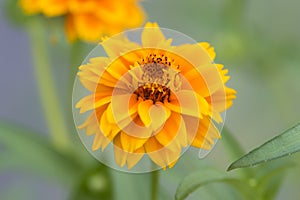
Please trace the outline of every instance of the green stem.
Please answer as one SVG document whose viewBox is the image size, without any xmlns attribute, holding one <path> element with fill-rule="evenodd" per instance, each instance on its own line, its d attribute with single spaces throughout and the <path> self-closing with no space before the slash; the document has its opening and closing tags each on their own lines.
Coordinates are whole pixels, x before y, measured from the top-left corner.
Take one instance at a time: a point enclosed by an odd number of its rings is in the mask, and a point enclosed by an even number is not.
<svg viewBox="0 0 300 200">
<path fill-rule="evenodd" d="M 240 144 L 230 131 L 229 131 L 227 127 L 224 127 L 222 133 L 223 131 L 223 137 L 222 142 L 224 146 L 231 158 L 231 159 L 235 160 L 244 155 L 245 153 L 244 149 L 242 148 Z M 253 169 L 247 168 L 249 169 L 244 169 L 240 170 L 241 175 L 244 177 L 249 179 L 253 177 L 254 176 L 252 170 Z"/>
<path fill-rule="evenodd" d="M 44 112 L 46 120 L 53 143 L 56 148 L 61 151 L 66 152 L 69 148 L 68 129 L 67 129 L 63 113 L 63 109 L 61 107 L 56 89 L 55 88 L 55 80 L 52 73 L 51 68 L 51 63 L 48 57 L 49 53 L 48 48 L 46 27 L 43 20 L 38 17 L 34 17 L 28 25 L 28 31 L 32 46 L 32 51 L 34 62 L 34 69 L 41 102 Z"/>
<path fill-rule="evenodd" d="M 69 64 L 68 83 L 68 87 L 67 106 L 66 104 L 67 112 L 67 122 L 69 126 L 71 129 L 70 131 L 75 133 L 76 131 L 74 124 L 72 113 L 72 107 L 73 109 L 72 100 L 73 88 L 74 82 L 78 68 L 80 65 L 82 61 L 83 51 L 83 45 L 81 42 L 77 41 L 70 45 L 70 55 Z"/>
<path fill-rule="evenodd" d="M 159 170 L 158 170 L 151 172 L 151 200 L 156 200 L 158 199 L 158 195 L 159 179 Z"/>
</svg>

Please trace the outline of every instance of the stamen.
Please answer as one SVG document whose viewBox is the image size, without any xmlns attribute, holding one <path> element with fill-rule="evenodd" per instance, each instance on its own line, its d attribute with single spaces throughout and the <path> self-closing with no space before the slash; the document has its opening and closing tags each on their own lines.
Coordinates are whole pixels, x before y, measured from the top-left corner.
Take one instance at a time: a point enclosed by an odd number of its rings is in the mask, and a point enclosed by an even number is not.
<svg viewBox="0 0 300 200">
<path fill-rule="evenodd" d="M 152 100 L 154 103 L 160 101 L 160 102 L 169 101 L 171 90 L 176 91 L 180 89 L 181 85 L 181 80 L 179 74 L 179 65 L 175 65 L 173 59 L 171 60 L 166 56 L 162 54 L 150 54 L 150 55 L 142 58 L 137 62 L 140 66 L 142 73 L 142 75 L 138 81 L 138 88 L 133 92 L 139 97 L 145 100 Z"/>
</svg>

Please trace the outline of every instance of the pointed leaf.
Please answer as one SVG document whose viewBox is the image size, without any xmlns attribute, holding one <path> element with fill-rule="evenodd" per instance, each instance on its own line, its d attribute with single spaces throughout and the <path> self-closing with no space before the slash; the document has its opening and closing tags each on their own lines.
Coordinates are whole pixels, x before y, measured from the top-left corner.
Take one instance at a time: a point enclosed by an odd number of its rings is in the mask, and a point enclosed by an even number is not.
<svg viewBox="0 0 300 200">
<path fill-rule="evenodd" d="M 249 153 L 245 155 L 233 163 L 229 166 L 228 170 L 232 170 L 237 168 L 241 168 L 248 167 L 252 166 L 275 159 L 285 156 L 290 155 L 293 153 L 300 151 L 300 123 L 292 128 L 289 129 L 283 133 L 268 141 L 259 147 L 255 149 Z"/>
</svg>

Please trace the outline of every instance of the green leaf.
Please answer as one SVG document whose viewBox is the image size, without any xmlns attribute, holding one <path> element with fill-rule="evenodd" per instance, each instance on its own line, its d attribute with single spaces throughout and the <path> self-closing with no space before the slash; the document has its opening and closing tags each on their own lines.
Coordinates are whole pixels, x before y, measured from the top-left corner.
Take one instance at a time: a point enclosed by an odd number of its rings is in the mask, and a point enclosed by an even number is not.
<svg viewBox="0 0 300 200">
<path fill-rule="evenodd" d="M 259 147 L 250 152 L 231 164 L 228 169 L 228 171 L 231 170 L 238 168 L 250 167 L 258 164 L 282 157 L 290 155 L 293 153 L 300 151 L 300 124 L 297 125 L 272 139 L 268 141 Z"/>
<path fill-rule="evenodd" d="M 0 122 L 0 147 L 4 147 L 4 151 L 1 151 L 0 156 L 1 160 L 0 165 L 0 169 L 24 171 L 29 172 L 36 174 L 41 175 L 48 178 L 53 178 L 62 182 L 69 184 L 73 182 L 77 175 L 79 169 L 79 165 L 69 156 L 61 154 L 54 149 L 46 139 L 39 134 L 33 132 L 23 127 L 20 127 L 14 124 Z"/>
<path fill-rule="evenodd" d="M 251 190 L 248 185 L 243 183 L 242 180 L 231 178 L 226 177 L 225 175 L 216 170 L 210 169 L 205 169 L 207 170 L 203 170 L 192 173 L 185 177 L 181 182 L 178 187 L 175 195 L 175 199 L 178 200 L 182 200 L 188 197 L 191 193 L 195 191 L 201 187 L 206 186 L 212 183 L 222 183 L 227 184 L 231 186 L 236 189 L 244 195 L 244 199 L 249 199 L 247 198 L 248 196 L 250 200 L 249 194 L 251 196 L 253 193 L 249 191 Z"/>
<path fill-rule="evenodd" d="M 278 191 L 281 185 L 286 173 L 285 172 L 289 169 L 296 166 L 294 163 L 288 162 L 275 162 L 271 164 L 273 165 L 266 165 L 260 170 L 264 173 L 263 174 L 260 178 L 259 176 L 257 187 L 261 194 L 262 199 L 269 200 L 275 199 L 274 198 Z"/>
</svg>

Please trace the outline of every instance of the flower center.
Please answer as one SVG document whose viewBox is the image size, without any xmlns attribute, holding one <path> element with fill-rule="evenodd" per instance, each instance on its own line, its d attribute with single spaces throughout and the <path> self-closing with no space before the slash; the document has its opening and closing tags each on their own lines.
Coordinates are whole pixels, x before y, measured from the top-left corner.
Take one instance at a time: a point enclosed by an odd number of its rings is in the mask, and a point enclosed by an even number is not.
<svg viewBox="0 0 300 200">
<path fill-rule="evenodd" d="M 139 62 L 138 63 L 141 69 L 142 74 L 138 82 L 138 87 L 134 93 L 139 97 L 143 98 L 143 100 L 152 100 L 154 103 L 159 101 L 163 103 L 165 100 L 169 101 L 171 90 L 178 91 L 181 85 L 181 82 L 178 70 L 173 69 L 174 60 L 170 61 L 167 56 L 161 55 L 151 54 Z"/>
<path fill-rule="evenodd" d="M 152 100 L 153 102 L 154 103 L 159 101 L 163 103 L 166 100 L 170 101 L 169 100 L 170 95 L 171 91 L 168 87 L 164 86 L 154 83 L 150 84 L 146 84 L 138 87 L 136 91 L 133 93 L 137 94 L 138 97 L 140 97 L 144 100 Z"/>
</svg>

